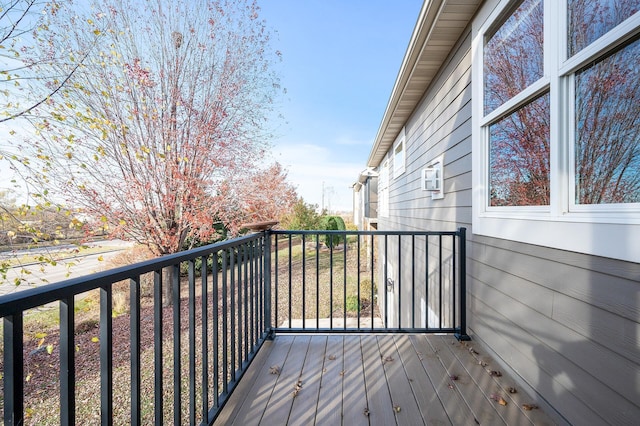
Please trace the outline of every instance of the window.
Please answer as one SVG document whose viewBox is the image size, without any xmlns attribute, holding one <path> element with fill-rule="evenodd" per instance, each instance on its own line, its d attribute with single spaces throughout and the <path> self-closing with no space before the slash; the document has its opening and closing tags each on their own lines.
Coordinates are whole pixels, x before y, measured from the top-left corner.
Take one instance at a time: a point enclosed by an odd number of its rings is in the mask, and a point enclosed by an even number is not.
<svg viewBox="0 0 640 426">
<path fill-rule="evenodd" d="M 405 172 L 405 128 L 403 127 L 396 139 L 394 144 L 393 157 L 394 178 L 396 178 Z"/>
<path fill-rule="evenodd" d="M 380 217 L 389 217 L 389 160 L 385 160 L 380 171 L 378 181 L 378 212 Z"/>
<path fill-rule="evenodd" d="M 640 258 L 640 246 L 632 242 L 640 237 L 640 66 L 640 0 L 525 0 L 517 1 L 497 0 L 486 5 L 473 24 L 473 165 L 474 193 L 473 216 L 475 233 L 593 254 L 636 261 Z"/>
</svg>

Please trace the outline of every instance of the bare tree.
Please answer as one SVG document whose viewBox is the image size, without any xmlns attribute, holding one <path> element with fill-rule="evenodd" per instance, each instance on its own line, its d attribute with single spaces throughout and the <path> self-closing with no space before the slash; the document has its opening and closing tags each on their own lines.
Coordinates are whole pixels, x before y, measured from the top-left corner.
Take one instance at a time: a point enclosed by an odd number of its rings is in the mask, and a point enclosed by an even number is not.
<svg viewBox="0 0 640 426">
<path fill-rule="evenodd" d="M 40 137 L 31 140 L 23 148 L 32 162 L 38 165 L 31 177 L 33 183 L 82 207 L 85 212 L 109 225 L 112 235 L 125 237 L 150 247 L 157 256 L 180 251 L 187 237 L 196 234 L 202 239 L 216 234 L 212 222 L 223 210 L 215 188 L 230 175 L 246 173 L 263 155 L 269 135 L 267 119 L 280 86 L 272 65 L 280 56 L 270 45 L 270 33 L 259 17 L 259 9 L 253 1 L 173 1 L 153 0 L 142 3 L 131 0 L 108 0 L 95 3 L 84 11 L 58 10 L 65 31 L 39 38 L 40 52 L 59 49 L 74 58 L 87 55 L 58 96 L 49 100 L 38 109 L 42 117 L 36 124 Z M 69 65 L 58 65 L 61 75 L 69 71 Z"/>
</svg>

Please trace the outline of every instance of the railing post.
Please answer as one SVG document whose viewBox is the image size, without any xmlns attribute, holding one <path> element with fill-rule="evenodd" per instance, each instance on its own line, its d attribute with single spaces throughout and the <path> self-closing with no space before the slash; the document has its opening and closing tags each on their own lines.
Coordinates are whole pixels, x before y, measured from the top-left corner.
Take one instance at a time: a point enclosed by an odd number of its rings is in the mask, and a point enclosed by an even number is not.
<svg viewBox="0 0 640 426">
<path fill-rule="evenodd" d="M 3 318 L 4 328 L 4 352 L 3 356 L 4 360 L 4 425 L 19 425 L 24 423 L 24 376 L 23 369 L 24 365 L 23 352 L 23 312 L 18 312 Z"/>
<path fill-rule="evenodd" d="M 263 254 L 264 270 L 263 280 L 264 290 L 264 324 L 268 339 L 273 339 L 273 327 L 271 322 L 272 318 L 271 306 L 272 302 L 271 291 L 271 237 L 272 233 L 269 229 L 264 232 Z"/>
<path fill-rule="evenodd" d="M 472 339 L 467 335 L 466 328 L 466 228 L 462 227 L 458 230 L 459 244 L 459 271 L 460 295 L 459 299 L 460 303 L 459 309 L 460 315 L 460 328 L 459 333 L 455 333 L 455 337 L 460 341 L 468 341 Z"/>
</svg>

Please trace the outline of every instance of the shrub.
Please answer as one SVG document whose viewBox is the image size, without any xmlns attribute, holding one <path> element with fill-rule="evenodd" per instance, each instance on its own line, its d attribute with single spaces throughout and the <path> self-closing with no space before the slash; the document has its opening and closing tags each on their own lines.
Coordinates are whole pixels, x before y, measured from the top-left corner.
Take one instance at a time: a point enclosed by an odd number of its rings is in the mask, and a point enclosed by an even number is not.
<svg viewBox="0 0 640 426">
<path fill-rule="evenodd" d="M 321 230 L 344 230 L 346 229 L 344 221 L 341 217 L 337 216 L 323 216 L 321 223 Z M 324 238 L 325 245 L 328 247 L 333 247 L 345 241 L 344 236 L 338 235 L 325 235 Z"/>
</svg>

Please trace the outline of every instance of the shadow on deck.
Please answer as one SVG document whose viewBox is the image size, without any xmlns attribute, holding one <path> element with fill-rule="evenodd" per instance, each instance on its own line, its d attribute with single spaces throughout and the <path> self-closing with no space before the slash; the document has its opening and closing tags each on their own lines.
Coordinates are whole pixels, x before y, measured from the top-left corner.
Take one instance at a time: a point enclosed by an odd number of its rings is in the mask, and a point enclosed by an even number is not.
<svg viewBox="0 0 640 426">
<path fill-rule="evenodd" d="M 493 360 L 474 349 L 472 342 L 459 342 L 453 336 L 409 334 L 383 335 L 277 335 L 275 340 L 266 342 L 216 420 L 215 425 L 307 425 L 316 424 L 339 425 L 415 425 L 532 424 L 554 424 L 548 416 L 537 408 L 530 397 L 517 388 L 513 380 L 500 372 Z"/>
</svg>

